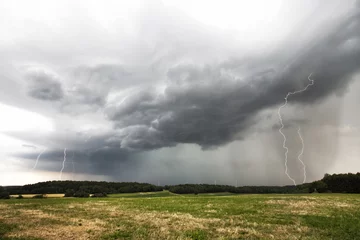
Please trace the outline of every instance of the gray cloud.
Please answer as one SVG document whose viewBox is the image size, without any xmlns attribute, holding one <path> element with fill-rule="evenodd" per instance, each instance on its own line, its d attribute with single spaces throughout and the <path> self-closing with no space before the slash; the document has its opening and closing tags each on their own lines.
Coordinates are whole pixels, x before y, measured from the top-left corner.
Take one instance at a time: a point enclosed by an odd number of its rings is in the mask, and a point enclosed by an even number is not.
<svg viewBox="0 0 360 240">
<path fill-rule="evenodd" d="M 59 100 L 63 97 L 64 93 L 60 82 L 58 78 L 53 74 L 40 69 L 30 70 L 26 75 L 26 78 L 28 82 L 28 93 L 31 97 L 42 100 L 54 101 Z"/>
<path fill-rule="evenodd" d="M 106 110 L 108 118 L 116 123 L 118 128 L 126 129 L 126 137 L 122 141 L 122 146 L 140 149 L 157 148 L 182 143 L 195 143 L 205 148 L 222 145 L 234 140 L 236 135 L 255 123 L 252 118 L 260 111 L 283 102 L 287 92 L 304 88 L 308 83 L 307 77 L 312 72 L 315 85 L 310 87 L 307 92 L 291 97 L 291 103 L 309 104 L 323 99 L 333 93 L 343 93 L 352 77 L 359 70 L 360 54 L 360 13 L 356 10 L 351 16 L 347 16 L 325 33 L 309 48 L 304 47 L 300 56 L 289 66 L 283 70 L 281 61 L 276 62 L 276 53 L 263 60 L 260 64 L 256 61 L 247 60 L 239 66 L 239 61 L 221 63 L 217 65 L 210 66 L 180 65 L 170 68 L 167 73 L 167 82 L 164 93 L 158 93 L 154 90 L 148 89 L 126 97 L 123 101 L 108 106 Z M 247 69 L 254 65 L 267 67 L 272 60 L 274 67 L 257 72 L 251 71 L 250 75 L 242 78 L 237 76 L 238 67 L 243 67 Z M 280 51 L 286 51 L 286 46 Z"/>
<path fill-rule="evenodd" d="M 131 76 L 131 73 L 125 69 L 122 65 L 110 64 L 100 64 L 93 66 L 81 66 L 74 68 L 71 74 L 71 77 L 77 80 L 81 79 L 83 83 L 84 81 L 88 87 L 95 86 L 99 88 L 104 91 L 108 91 L 112 87 L 117 88 L 122 85 L 126 84 L 126 80 Z"/>
<path fill-rule="evenodd" d="M 82 114 L 85 112 L 95 111 L 102 107 L 105 103 L 106 95 L 103 95 L 97 91 L 83 85 L 74 86 L 69 90 L 66 93 L 62 101 L 61 102 L 60 111 L 64 112 L 64 113 L 77 115 Z"/>
<path fill-rule="evenodd" d="M 65 48 L 60 43 L 55 47 L 48 41 L 43 56 L 34 54 L 36 47 L 26 48 L 25 55 L 18 58 L 20 62 L 45 62 L 57 75 L 47 70 L 33 71 L 27 74 L 25 79 L 18 80 L 15 70 L 8 74 L 14 82 L 0 85 L 6 87 L 6 99 L 1 95 L 0 100 L 44 114 L 54 121 L 54 131 L 48 134 L 34 133 L 7 133 L 12 136 L 48 149 L 40 159 L 39 169 L 60 171 L 64 148 L 68 148 L 68 157 L 74 154 L 78 172 L 96 174 L 108 174 L 114 176 L 148 176 L 148 180 L 165 171 L 170 176 L 176 171 L 175 182 L 199 171 L 208 179 L 212 179 L 213 170 L 219 168 L 221 161 L 240 168 L 257 170 L 263 166 L 270 166 L 268 172 L 264 170 L 263 175 L 270 176 L 279 175 L 278 169 L 272 166 L 283 166 L 282 140 L 278 133 L 276 109 L 282 103 L 287 92 L 302 89 L 308 82 L 307 77 L 311 72 L 316 83 L 305 92 L 289 98 L 289 105 L 284 113 L 286 131 L 291 132 L 293 126 L 301 124 L 305 137 L 312 138 L 309 128 L 332 122 L 333 126 L 339 123 L 341 105 L 336 108 L 336 114 L 329 114 L 334 109 L 328 108 L 321 112 L 322 117 L 315 117 L 317 109 L 297 114 L 296 110 L 329 102 L 335 94 L 341 99 L 349 89 L 349 84 L 359 69 L 360 55 L 360 17 L 357 9 L 321 24 L 314 13 L 313 18 L 303 21 L 305 27 L 295 26 L 291 34 L 274 46 L 265 44 L 269 49 L 256 43 L 248 50 L 244 46 L 237 47 L 232 32 L 221 32 L 196 23 L 182 15 L 170 14 L 158 6 L 144 12 L 132 30 L 134 35 L 110 34 L 94 21 L 78 23 L 79 33 L 69 33 L 73 38 L 62 37 Z M 319 151 L 318 157 L 325 156 L 326 148 L 337 146 L 337 139 L 319 144 L 323 132 L 319 131 L 314 139 L 312 151 Z M 263 139 L 271 143 L 250 143 L 249 134 L 259 128 L 259 135 L 265 134 L 272 135 Z M 38 157 L 36 153 L 18 153 L 13 156 L 25 158 L 29 164 Z M 78 41 L 94 29 L 90 40 L 85 43 L 86 55 Z M 315 162 L 319 165 L 313 168 L 314 176 L 324 167 L 319 163 L 334 161 L 328 159 Z M 233 151 L 234 156 L 227 152 L 228 146 L 236 142 L 240 151 Z M 25 84 L 28 96 L 21 96 L 17 89 Z M 221 171 L 226 176 L 231 172 L 235 177 L 239 174 L 234 170 Z M 295 149 L 299 142 L 290 142 L 289 146 Z M 307 32 L 303 31 L 309 24 L 315 26 Z M 210 162 L 218 160 L 219 165 L 214 167 Z M 178 173 L 175 166 L 180 166 L 182 172 Z M 187 166 L 194 166 L 193 171 L 187 170 Z M 294 115 L 288 118 L 287 110 Z M 257 183 L 262 181 L 247 177 Z M 216 155 L 218 149 L 221 153 L 215 157 L 209 155 Z M 27 56 L 41 56 L 34 59 Z M 278 184 L 281 180 L 277 179 L 274 183 Z M 14 98 L 11 89 L 16 93 Z M 4 53 L 12 52 L 7 49 Z"/>
</svg>

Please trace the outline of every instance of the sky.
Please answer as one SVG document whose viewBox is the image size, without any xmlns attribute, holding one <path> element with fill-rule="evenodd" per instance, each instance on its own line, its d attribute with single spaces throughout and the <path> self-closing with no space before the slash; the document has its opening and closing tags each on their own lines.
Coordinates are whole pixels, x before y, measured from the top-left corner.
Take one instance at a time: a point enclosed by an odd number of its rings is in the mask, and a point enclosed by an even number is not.
<svg viewBox="0 0 360 240">
<path fill-rule="evenodd" d="M 360 125 L 359 101 L 360 80 L 360 1 L 319 0 L 187 1 L 164 0 L 140 1 L 68 1 L 38 0 L 28 1 L 0 0 L 0 185 L 18 185 L 53 180 L 133 181 L 156 184 L 209 183 L 236 185 L 286 185 L 299 184 L 321 179 L 325 173 L 360 172 Z M 287 93 L 302 90 L 310 83 L 309 78 L 315 82 L 304 91 L 287 97 L 288 103 L 280 110 L 289 158 L 285 159 L 284 139 L 280 132 L 279 108 L 284 105 Z M 301 159 L 305 165 L 306 180 L 304 176 L 304 167 L 298 157 L 303 148 Z"/>
</svg>

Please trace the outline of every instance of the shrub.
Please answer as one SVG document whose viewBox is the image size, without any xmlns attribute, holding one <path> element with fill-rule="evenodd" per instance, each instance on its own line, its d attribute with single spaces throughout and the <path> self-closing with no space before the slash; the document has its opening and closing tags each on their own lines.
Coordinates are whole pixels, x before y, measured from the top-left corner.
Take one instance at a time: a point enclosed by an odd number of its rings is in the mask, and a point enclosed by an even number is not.
<svg viewBox="0 0 360 240">
<path fill-rule="evenodd" d="M 42 194 L 38 194 L 36 195 L 35 195 L 31 198 L 44 198 L 46 197 Z"/>
<path fill-rule="evenodd" d="M 75 191 L 71 189 L 67 190 L 64 196 L 65 197 L 73 197 L 75 193 Z"/>
<path fill-rule="evenodd" d="M 15 198 L 17 199 L 23 199 L 24 198 L 21 194 L 19 195 L 17 195 L 19 196 Z"/>
<path fill-rule="evenodd" d="M 328 188 L 327 189 L 327 184 L 324 182 L 320 180 L 318 181 L 316 181 L 312 183 L 311 184 L 310 189 L 309 187 L 310 192 L 315 192 L 322 193 L 327 192 Z"/>
<path fill-rule="evenodd" d="M 75 197 L 84 198 L 88 198 L 90 196 L 89 193 L 82 191 L 78 191 L 76 192 L 75 192 L 73 196 Z"/>
<path fill-rule="evenodd" d="M 107 194 L 105 193 L 95 193 L 90 197 L 94 197 L 92 198 L 97 197 L 107 197 Z"/>
</svg>

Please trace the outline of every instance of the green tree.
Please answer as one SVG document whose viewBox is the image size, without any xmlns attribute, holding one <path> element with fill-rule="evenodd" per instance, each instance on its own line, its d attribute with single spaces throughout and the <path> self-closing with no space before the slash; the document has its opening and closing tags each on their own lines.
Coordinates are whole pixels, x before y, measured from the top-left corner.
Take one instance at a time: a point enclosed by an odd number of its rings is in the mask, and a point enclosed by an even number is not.
<svg viewBox="0 0 360 240">
<path fill-rule="evenodd" d="M 323 193 L 328 191 L 328 187 L 326 183 L 320 180 L 318 181 L 316 181 L 311 184 L 310 188 L 310 192 L 314 192 L 315 190 L 320 193 Z"/>
<path fill-rule="evenodd" d="M 66 190 L 64 197 L 73 197 L 75 192 L 73 189 L 70 189 Z"/>
<path fill-rule="evenodd" d="M 80 190 L 81 191 L 78 191 L 74 193 L 74 197 L 84 198 L 88 198 L 90 195 L 90 194 L 84 191 Z"/>
</svg>

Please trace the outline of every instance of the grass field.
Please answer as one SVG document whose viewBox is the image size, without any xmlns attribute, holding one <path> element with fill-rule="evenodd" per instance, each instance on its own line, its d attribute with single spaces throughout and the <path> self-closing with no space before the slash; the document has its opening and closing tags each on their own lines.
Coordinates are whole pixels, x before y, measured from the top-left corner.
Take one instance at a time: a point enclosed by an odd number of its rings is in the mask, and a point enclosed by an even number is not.
<svg viewBox="0 0 360 240">
<path fill-rule="evenodd" d="M 177 195 L 165 191 L 160 193 L 138 194 L 118 194 L 105 198 L 90 198 L 86 199 L 66 198 L 26 199 L 0 200 L 0 239 L 77 239 L 101 239 L 105 240 L 114 239 L 342 239 L 360 239 L 360 195 L 340 194 L 268 195 L 234 195 L 230 194 L 206 195 Z"/>
</svg>

